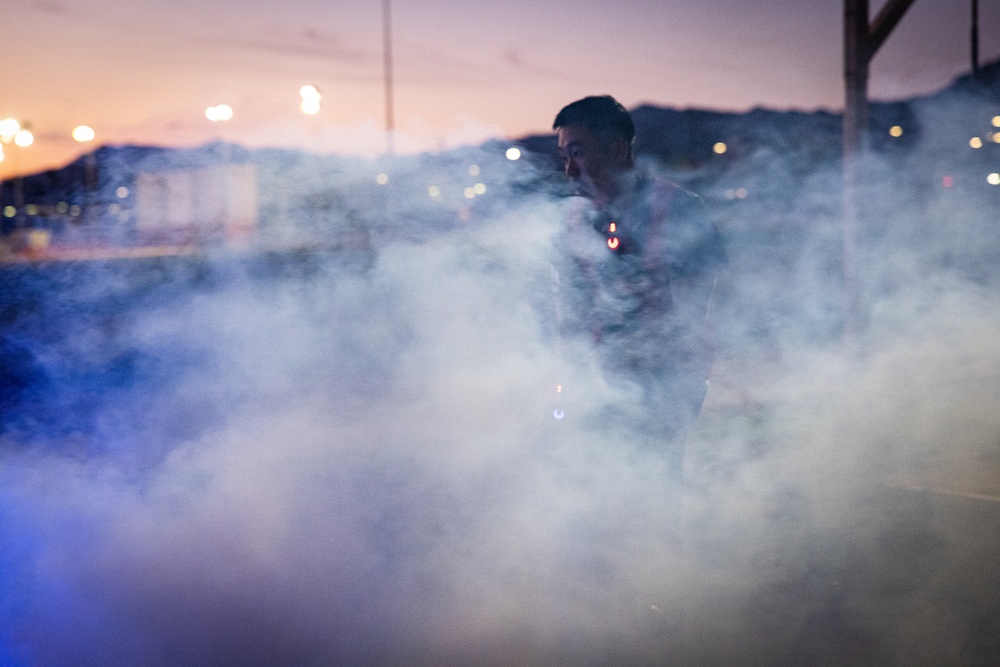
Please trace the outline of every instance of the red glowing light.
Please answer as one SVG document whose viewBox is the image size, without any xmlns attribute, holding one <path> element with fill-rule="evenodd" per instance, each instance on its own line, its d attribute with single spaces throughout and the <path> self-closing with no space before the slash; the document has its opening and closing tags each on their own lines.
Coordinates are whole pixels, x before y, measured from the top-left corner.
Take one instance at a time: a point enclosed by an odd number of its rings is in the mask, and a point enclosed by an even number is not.
<svg viewBox="0 0 1000 667">
<path fill-rule="evenodd" d="M 942 179 L 942 183 L 945 188 L 951 188 L 954 184 L 954 180 L 952 176 L 944 176 Z"/>
<path fill-rule="evenodd" d="M 615 237 L 610 237 L 607 242 L 609 248 L 613 250 L 618 248 L 619 244 L 619 239 Z"/>
<path fill-rule="evenodd" d="M 610 222 L 609 232 L 613 233 L 617 231 L 617 227 L 615 222 Z"/>
</svg>

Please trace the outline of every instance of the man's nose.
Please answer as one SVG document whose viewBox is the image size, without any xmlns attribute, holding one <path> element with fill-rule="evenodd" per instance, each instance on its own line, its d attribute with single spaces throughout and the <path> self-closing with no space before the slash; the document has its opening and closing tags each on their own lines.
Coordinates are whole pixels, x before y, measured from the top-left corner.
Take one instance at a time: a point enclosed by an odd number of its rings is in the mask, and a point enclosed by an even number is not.
<svg viewBox="0 0 1000 667">
<path fill-rule="evenodd" d="M 565 172 L 569 178 L 573 178 L 574 179 L 579 177 L 581 172 L 578 166 L 575 161 L 571 159 L 567 159 L 565 163 Z"/>
</svg>

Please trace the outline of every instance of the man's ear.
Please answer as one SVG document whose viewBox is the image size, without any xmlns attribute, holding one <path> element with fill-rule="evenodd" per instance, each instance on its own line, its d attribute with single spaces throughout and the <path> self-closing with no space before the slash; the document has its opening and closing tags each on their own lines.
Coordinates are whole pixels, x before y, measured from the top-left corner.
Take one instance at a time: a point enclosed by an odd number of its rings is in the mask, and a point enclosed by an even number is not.
<svg viewBox="0 0 1000 667">
<path fill-rule="evenodd" d="M 631 142 L 622 137 L 613 140 L 611 146 L 612 153 L 617 164 L 627 167 L 631 167 L 632 163 L 632 147 Z"/>
</svg>

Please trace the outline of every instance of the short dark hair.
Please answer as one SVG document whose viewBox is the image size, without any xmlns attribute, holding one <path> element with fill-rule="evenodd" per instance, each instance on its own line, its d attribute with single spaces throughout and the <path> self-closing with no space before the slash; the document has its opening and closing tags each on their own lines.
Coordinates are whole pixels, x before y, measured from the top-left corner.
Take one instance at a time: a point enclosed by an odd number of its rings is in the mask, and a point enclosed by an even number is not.
<svg viewBox="0 0 1000 667">
<path fill-rule="evenodd" d="M 583 125 L 591 132 L 608 140 L 622 138 L 631 143 L 635 135 L 634 124 L 628 110 L 610 95 L 589 96 L 565 106 L 557 115 L 553 124 L 553 131 L 569 125 L 578 124 Z"/>
</svg>

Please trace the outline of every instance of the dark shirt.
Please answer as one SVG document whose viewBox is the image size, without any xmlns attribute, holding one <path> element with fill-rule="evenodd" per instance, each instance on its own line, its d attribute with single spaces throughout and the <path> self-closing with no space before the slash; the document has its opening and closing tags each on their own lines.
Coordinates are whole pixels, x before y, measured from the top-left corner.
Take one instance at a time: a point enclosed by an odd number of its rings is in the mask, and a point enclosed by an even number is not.
<svg viewBox="0 0 1000 667">
<path fill-rule="evenodd" d="M 564 333 L 589 334 L 597 344 L 606 369 L 653 378 L 681 375 L 706 379 L 712 356 L 709 314 L 714 277 L 727 263 L 723 242 L 700 197 L 662 179 L 638 177 L 635 189 L 604 208 L 596 208 L 587 200 L 577 201 L 559 240 L 557 268 L 566 306 Z"/>
</svg>

